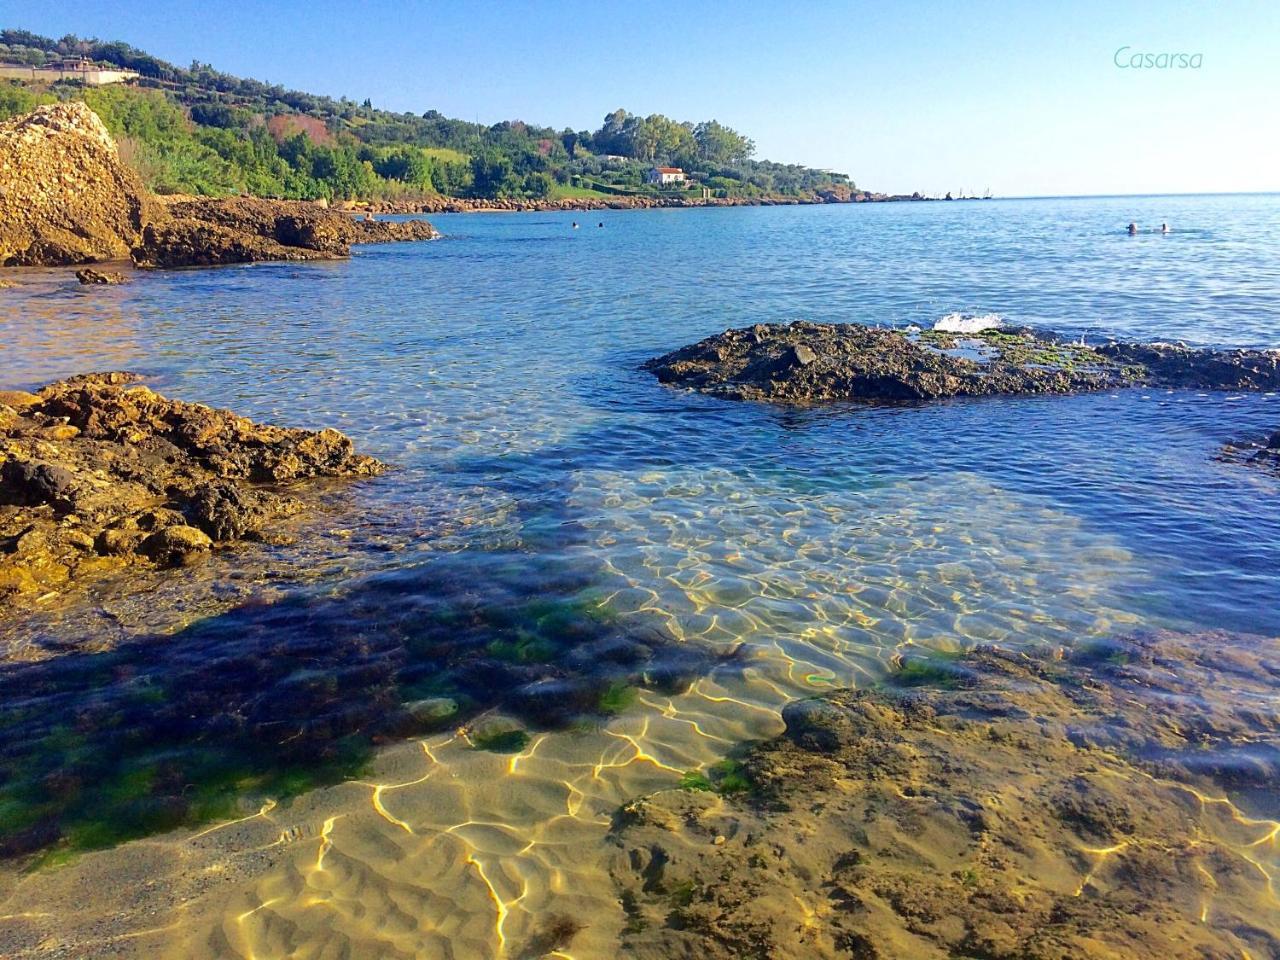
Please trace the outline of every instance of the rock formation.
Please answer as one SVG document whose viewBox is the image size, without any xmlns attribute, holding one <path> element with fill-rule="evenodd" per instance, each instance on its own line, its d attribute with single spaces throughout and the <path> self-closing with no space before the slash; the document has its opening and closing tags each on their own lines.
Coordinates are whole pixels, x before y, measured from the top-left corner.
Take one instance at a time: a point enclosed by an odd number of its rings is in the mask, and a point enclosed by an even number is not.
<svg viewBox="0 0 1280 960">
<path fill-rule="evenodd" d="M 120 159 L 114 142 L 100 119 L 84 103 L 71 102 L 39 107 L 32 113 L 0 122 L 0 266 L 74 264 L 126 258 L 149 215 L 149 203 L 139 180 Z"/>
<path fill-rule="evenodd" d="M 183 267 L 259 261 L 326 259 L 348 257 L 352 243 L 431 239 L 438 235 L 427 221 L 357 223 L 349 215 L 314 203 L 243 198 L 190 198 L 168 202 L 148 195 L 132 171 L 120 159 L 114 142 L 99 118 L 82 102 L 70 102 L 41 107 L 30 114 L 0 123 L 0 266 L 80 264 L 131 258 L 142 267 Z"/>
<path fill-rule="evenodd" d="M 621 951 L 630 957 L 795 958 L 1050 960 L 1280 956 L 1280 921 L 1270 883 L 1278 823 L 1223 796 L 1269 798 L 1280 766 L 1280 725 L 1270 709 L 1277 640 L 1217 633 L 1198 636 L 1159 633 L 1082 646 L 1074 651 L 980 649 L 960 658 L 914 656 L 877 688 L 842 691 L 785 707 L 786 734 L 749 750 L 726 772 L 686 775 L 684 790 L 667 790 L 628 804 L 615 819 L 613 873 L 628 920 Z"/>
<path fill-rule="evenodd" d="M 1168 344 L 1111 344 L 1093 347 L 1022 329 L 983 330 L 972 335 L 797 321 L 788 325 L 765 325 L 729 330 L 646 363 L 660 381 L 732 399 L 802 404 L 837 401 L 902 402 L 960 396 L 1063 393 L 1144 385 L 1214 389 L 1280 389 L 1280 351 L 1209 351 Z"/>
<path fill-rule="evenodd" d="M 140 267 L 164 268 L 264 261 L 334 259 L 348 256 L 353 243 L 430 239 L 438 235 L 428 222 L 355 221 L 347 214 L 304 201 L 277 201 L 248 198 L 205 198 L 180 200 L 166 205 L 166 216 L 147 226 L 133 252 L 134 261 Z"/>
<path fill-rule="evenodd" d="M 216 543 L 267 537 L 272 519 L 298 511 L 301 502 L 273 488 L 312 477 L 368 476 L 383 469 L 376 460 L 354 453 L 350 439 L 335 430 L 310 431 L 258 424 L 230 412 L 164 398 L 145 387 L 133 385 L 133 375 L 116 373 L 76 377 L 51 385 L 34 394 L 17 391 L 0 392 L 0 607 L 21 597 L 62 589 L 73 581 L 134 563 L 176 566 L 199 562 Z"/>
</svg>

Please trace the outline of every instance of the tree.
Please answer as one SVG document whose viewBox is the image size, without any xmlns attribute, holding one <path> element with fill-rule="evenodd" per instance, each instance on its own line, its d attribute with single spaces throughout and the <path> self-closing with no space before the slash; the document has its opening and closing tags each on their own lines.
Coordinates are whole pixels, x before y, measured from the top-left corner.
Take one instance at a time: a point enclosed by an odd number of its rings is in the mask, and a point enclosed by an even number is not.
<svg viewBox="0 0 1280 960">
<path fill-rule="evenodd" d="M 714 120 L 698 123 L 692 133 L 697 146 L 698 156 L 703 160 L 712 164 L 741 164 L 749 160 L 755 151 L 755 143 L 748 138 Z"/>
<path fill-rule="evenodd" d="M 512 192 L 516 184 L 512 161 L 508 156 L 492 151 L 488 151 L 471 158 L 472 190 L 479 197 L 494 197 L 507 195 Z"/>
</svg>

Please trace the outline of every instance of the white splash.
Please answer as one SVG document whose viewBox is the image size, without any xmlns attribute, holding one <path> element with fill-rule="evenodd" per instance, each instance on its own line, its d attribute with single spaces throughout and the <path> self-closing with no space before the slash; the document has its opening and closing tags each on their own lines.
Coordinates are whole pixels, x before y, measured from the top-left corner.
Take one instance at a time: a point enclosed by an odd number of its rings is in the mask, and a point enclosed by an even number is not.
<svg viewBox="0 0 1280 960">
<path fill-rule="evenodd" d="M 1003 319 L 998 314 L 973 315 L 958 313 L 949 313 L 935 323 L 933 329 L 937 331 L 967 334 L 974 333 L 1003 326 Z"/>
</svg>

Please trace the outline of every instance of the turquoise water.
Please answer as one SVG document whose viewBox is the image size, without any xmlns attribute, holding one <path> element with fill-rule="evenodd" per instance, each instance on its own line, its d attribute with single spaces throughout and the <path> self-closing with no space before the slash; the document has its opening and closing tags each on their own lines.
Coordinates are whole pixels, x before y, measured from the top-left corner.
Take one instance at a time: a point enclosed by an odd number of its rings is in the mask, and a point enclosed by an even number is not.
<svg viewBox="0 0 1280 960">
<path fill-rule="evenodd" d="M 732 326 L 792 319 L 927 326 L 951 311 L 986 313 L 1068 334 L 1280 347 L 1280 196 L 1077 199 L 629 212 L 438 216 L 439 242 L 357 248 L 350 261 L 150 274 L 125 287 L 80 289 L 64 272 L 39 273 L 3 300 L 4 387 L 29 387 L 85 370 L 134 369 L 159 391 L 288 425 L 338 427 L 395 468 L 379 479 L 333 491 L 324 514 L 295 546 L 242 548 L 133 596 L 103 586 L 73 611 L 37 612 L 6 628 L 9 641 L 56 649 L 109 637 L 117 651 L 0 670 L 6 710 L 0 736 L 14 802 L 58 815 L 14 847 L 25 852 L 62 839 L 93 847 L 233 810 L 235 791 L 275 797 L 353 774 L 381 747 L 498 709 L 529 732 L 632 717 L 637 755 L 665 757 L 650 774 L 669 777 L 723 755 L 727 742 L 767 731 L 787 698 L 875 678 L 906 645 L 952 650 L 985 641 L 1069 644 L 1146 626 L 1280 632 L 1280 479 L 1215 458 L 1223 442 L 1280 429 L 1277 396 L 1143 390 L 1073 397 L 965 400 L 904 407 L 768 408 L 668 390 L 638 368 L 645 359 Z M 66 797 L 34 796 L 60 773 L 77 784 Z M 662 732 L 662 718 L 695 717 L 694 733 Z M 434 726 L 401 707 L 426 699 L 438 713 Z M 1129 220 L 1174 232 L 1126 236 Z M 612 803 L 651 781 L 610 785 Z"/>
<path fill-rule="evenodd" d="M 1280 514 L 1274 481 L 1212 459 L 1223 440 L 1262 436 L 1280 425 L 1275 397 L 1138 391 L 1121 396 L 965 401 L 910 408 L 786 411 L 731 403 L 661 390 L 637 366 L 648 357 L 737 324 L 797 319 L 926 326 L 950 311 L 997 312 L 1006 319 L 1065 332 L 1221 345 L 1280 346 L 1280 196 L 1116 198 L 560 214 L 439 216 L 445 239 L 437 243 L 359 248 L 350 262 L 156 274 L 118 294 L 59 285 L 7 306 L 5 385 L 30 386 L 84 369 L 129 368 L 145 373 L 158 389 L 283 423 L 337 426 L 398 469 L 362 492 L 376 512 L 430 514 L 438 487 L 476 503 L 477 520 L 518 507 L 526 522 L 558 524 L 585 519 L 565 512 L 565 485 L 578 471 L 723 470 L 770 490 L 778 502 L 809 494 L 873 499 L 875 488 L 911 479 L 943 491 L 959 476 L 978 477 L 1070 515 L 1131 549 L 1149 577 L 1128 598 L 1141 616 L 1264 631 L 1280 628 Z M 1146 227 L 1170 222 L 1172 234 L 1125 235 L 1130 219 Z"/>
</svg>

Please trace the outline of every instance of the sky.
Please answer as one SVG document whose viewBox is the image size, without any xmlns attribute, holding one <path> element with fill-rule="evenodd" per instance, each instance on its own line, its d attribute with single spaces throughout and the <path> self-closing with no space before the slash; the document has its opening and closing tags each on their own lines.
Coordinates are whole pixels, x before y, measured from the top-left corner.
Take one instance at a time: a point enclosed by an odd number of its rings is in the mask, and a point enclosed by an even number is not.
<svg viewBox="0 0 1280 960">
<path fill-rule="evenodd" d="M 176 0 L 0 0 L 0 27 L 125 41 L 181 66 L 197 59 L 231 73 L 401 111 L 428 111 L 488 123 L 515 118 L 559 128 L 594 129 L 613 108 L 690 120 L 717 119 L 754 138 L 759 157 L 845 171 L 863 188 L 886 192 L 985 193 L 1004 196 L 1259 191 L 1280 191 L 1280 0 L 1204 2 L 850 2 L 627 2 L 564 0 L 368 0 L 260 0 L 256 3 Z M 1133 56 L 1182 53 L 1194 67 L 1133 66 Z"/>
</svg>

